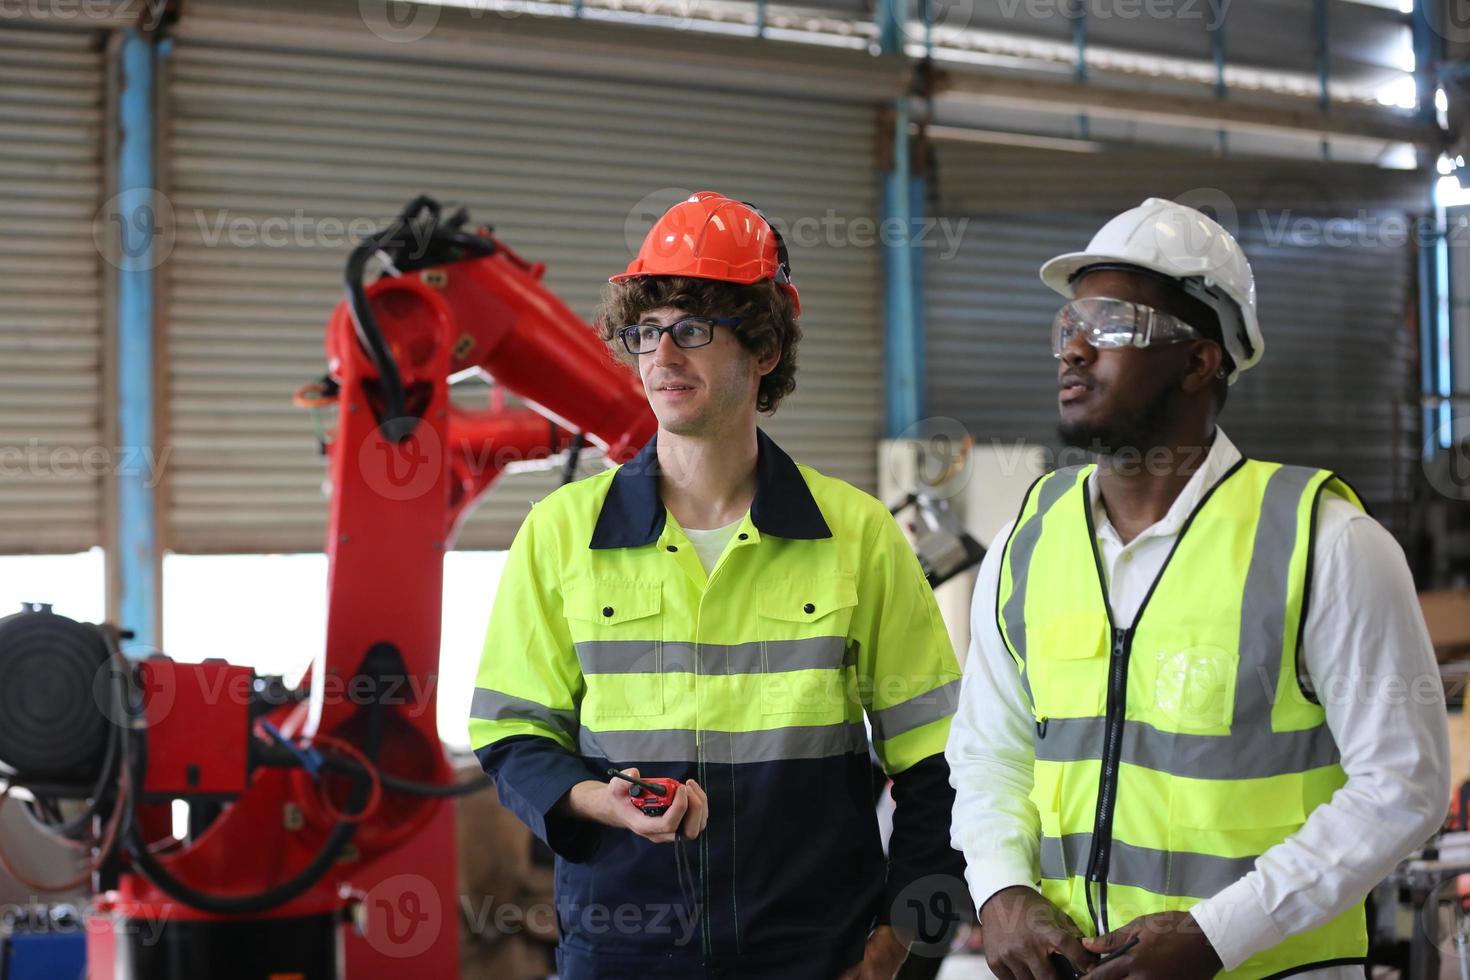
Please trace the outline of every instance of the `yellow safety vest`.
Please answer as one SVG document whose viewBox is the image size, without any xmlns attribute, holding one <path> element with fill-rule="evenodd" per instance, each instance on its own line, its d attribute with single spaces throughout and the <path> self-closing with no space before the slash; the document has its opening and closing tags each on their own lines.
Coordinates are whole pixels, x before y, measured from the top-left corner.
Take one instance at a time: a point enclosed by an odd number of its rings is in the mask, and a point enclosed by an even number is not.
<svg viewBox="0 0 1470 980">
<path fill-rule="evenodd" d="M 1117 929 L 1138 916 L 1190 908 L 1250 873 L 1258 856 L 1294 833 L 1347 780 L 1323 709 L 1303 688 L 1297 665 L 1310 583 L 1317 505 L 1324 490 L 1363 506 L 1355 491 L 1328 471 L 1243 459 L 1210 490 L 1188 519 L 1130 629 L 1115 627 L 1102 573 L 1086 480 L 1095 466 L 1060 469 L 1033 485 L 1005 548 L 997 602 L 998 625 L 1018 668 L 1035 716 L 1033 801 L 1039 811 L 1041 891 L 1090 935 Z M 1317 929 L 1291 937 L 1223 975 L 1231 980 L 1258 980 L 1332 963 L 1363 962 L 1368 948 L 1365 915 L 1361 904 Z"/>
</svg>

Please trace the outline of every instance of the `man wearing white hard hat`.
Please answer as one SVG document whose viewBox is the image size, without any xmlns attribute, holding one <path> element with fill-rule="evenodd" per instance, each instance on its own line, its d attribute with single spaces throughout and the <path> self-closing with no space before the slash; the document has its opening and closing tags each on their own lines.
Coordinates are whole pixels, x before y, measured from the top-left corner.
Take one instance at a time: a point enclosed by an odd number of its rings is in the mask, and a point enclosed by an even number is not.
<svg viewBox="0 0 1470 980">
<path fill-rule="evenodd" d="M 1264 354 L 1251 267 L 1225 228 L 1194 209 L 1155 197 L 1107 222 L 1084 252 L 1061 255 L 1042 266 L 1042 281 L 1066 298 L 1052 326 L 1062 441 L 1095 454 L 1096 463 L 1057 470 L 1040 479 L 983 563 L 975 593 L 970 651 L 947 752 L 956 793 L 952 842 L 964 852 L 990 966 L 1002 980 L 1088 975 L 1090 980 L 1365 976 L 1367 893 L 1442 824 L 1449 790 L 1445 709 L 1439 676 L 1403 552 L 1348 485 L 1328 470 L 1247 459 L 1216 424 L 1230 386 Z"/>
</svg>

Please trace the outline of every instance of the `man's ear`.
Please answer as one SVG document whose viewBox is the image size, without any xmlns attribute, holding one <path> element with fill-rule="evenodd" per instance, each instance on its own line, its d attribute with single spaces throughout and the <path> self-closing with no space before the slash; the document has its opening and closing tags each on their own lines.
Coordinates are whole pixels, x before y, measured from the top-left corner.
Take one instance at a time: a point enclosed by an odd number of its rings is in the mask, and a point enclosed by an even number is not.
<svg viewBox="0 0 1470 980">
<path fill-rule="evenodd" d="M 779 362 L 782 354 L 782 347 L 778 342 L 772 344 L 771 349 L 765 353 L 757 357 L 756 364 L 758 376 L 763 377 L 772 372 Z"/>
<path fill-rule="evenodd" d="M 1212 341 L 1197 341 L 1191 344 L 1185 371 L 1180 383 L 1184 391 L 1191 394 L 1199 391 L 1212 389 L 1217 376 L 1223 364 L 1223 351 L 1219 344 Z"/>
</svg>

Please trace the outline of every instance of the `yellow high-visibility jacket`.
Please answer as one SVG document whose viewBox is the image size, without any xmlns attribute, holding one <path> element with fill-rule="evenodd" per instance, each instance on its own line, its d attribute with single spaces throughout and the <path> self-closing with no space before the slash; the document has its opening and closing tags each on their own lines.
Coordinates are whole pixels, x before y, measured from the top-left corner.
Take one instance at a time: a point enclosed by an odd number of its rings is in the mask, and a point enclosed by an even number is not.
<svg viewBox="0 0 1470 980">
<path fill-rule="evenodd" d="M 710 575 L 659 497 L 656 440 L 622 467 L 558 489 L 534 507 L 512 546 L 494 606 L 471 711 L 470 740 L 505 803 L 557 852 L 557 891 L 563 956 L 592 955 L 630 974 L 673 959 L 777 976 L 833 976 L 860 958 L 865 935 L 905 888 L 928 875 L 961 869 L 947 839 L 953 794 L 943 754 L 960 675 L 944 624 L 916 557 L 886 508 L 871 496 L 795 462 L 761 431 L 755 501 Z M 674 845 L 656 845 L 626 831 L 561 816 L 555 805 L 579 781 L 605 778 L 607 768 L 637 767 L 643 775 L 697 780 L 711 800 L 708 830 L 691 846 L 693 902 L 682 895 Z M 881 767 L 895 779 L 897 814 L 889 864 L 881 850 L 865 715 Z"/>
</svg>

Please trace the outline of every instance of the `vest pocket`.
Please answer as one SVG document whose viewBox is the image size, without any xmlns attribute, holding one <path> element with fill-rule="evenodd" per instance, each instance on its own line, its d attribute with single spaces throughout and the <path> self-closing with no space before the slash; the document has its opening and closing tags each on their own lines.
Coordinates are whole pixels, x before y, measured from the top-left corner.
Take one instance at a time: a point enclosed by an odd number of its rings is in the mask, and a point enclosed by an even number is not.
<svg viewBox="0 0 1470 980">
<path fill-rule="evenodd" d="M 1170 893 L 1202 899 L 1211 897 L 1250 871 L 1255 858 L 1291 835 L 1306 822 L 1303 775 L 1294 773 L 1249 780 L 1174 779 L 1170 792 L 1168 842 L 1169 857 L 1168 880 Z"/>
<path fill-rule="evenodd" d="M 1208 646 L 1197 646 L 1188 649 L 1159 651 L 1154 658 L 1154 706 L 1177 732 L 1224 735 L 1229 732 L 1233 719 L 1238 658 L 1226 650 Z M 1247 678 L 1248 683 L 1259 683 L 1259 679 Z"/>
<path fill-rule="evenodd" d="M 594 578 L 566 588 L 564 611 L 587 688 L 581 708 L 582 720 L 596 730 L 599 717 L 656 716 L 664 712 L 662 629 L 660 584 Z"/>
<path fill-rule="evenodd" d="M 845 664 L 848 652 L 847 634 L 858 596 L 851 575 L 837 576 L 816 576 L 806 580 L 762 583 L 757 592 L 757 611 L 761 624 L 760 706 L 762 715 L 826 716 L 834 723 L 845 719 L 847 699 Z"/>
<path fill-rule="evenodd" d="M 1028 628 L 1026 669 L 1034 701 L 1033 710 L 1038 718 L 1075 718 L 1100 717 L 1106 714 L 1107 678 L 1106 659 L 1110 652 L 1108 628 L 1105 618 L 1087 614 L 1061 614 L 1049 618 L 1043 623 Z"/>
</svg>

